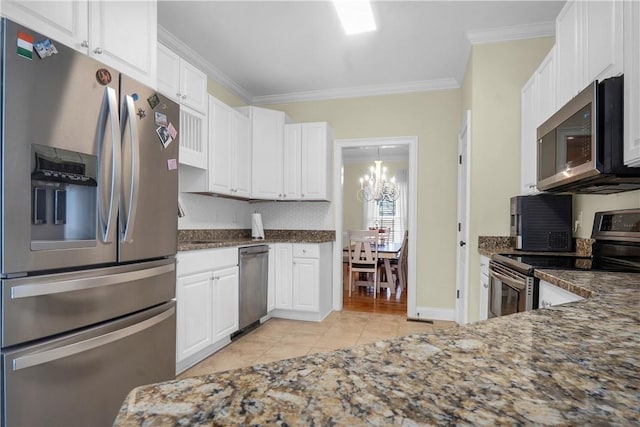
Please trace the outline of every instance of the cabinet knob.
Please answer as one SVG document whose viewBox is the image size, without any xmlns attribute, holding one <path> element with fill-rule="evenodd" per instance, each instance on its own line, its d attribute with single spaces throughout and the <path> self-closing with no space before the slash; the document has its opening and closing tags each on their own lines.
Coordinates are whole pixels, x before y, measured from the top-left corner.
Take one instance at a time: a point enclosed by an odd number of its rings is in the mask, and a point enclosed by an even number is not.
<svg viewBox="0 0 640 427">
<path fill-rule="evenodd" d="M 175 94 L 177 95 L 176 96 L 179 98 L 183 95 L 179 92 Z"/>
<path fill-rule="evenodd" d="M 305 197 L 304 193 L 302 193 L 301 196 L 303 199 Z"/>
<path fill-rule="evenodd" d="M 83 40 L 80 45 L 82 46 L 80 47 L 88 48 L 89 46 L 88 40 Z"/>
<path fill-rule="evenodd" d="M 103 52 L 102 48 L 98 47 L 96 47 L 93 52 L 96 54 L 102 54 Z"/>
<path fill-rule="evenodd" d="M 488 288 L 488 283 L 484 283 L 483 286 L 486 288 Z"/>
<path fill-rule="evenodd" d="M 186 99 L 187 97 L 186 93 L 185 95 L 184 93 L 181 97 L 182 99 Z"/>
<path fill-rule="evenodd" d="M 305 253 L 306 253 L 306 249 L 303 249 L 302 252 Z"/>
</svg>

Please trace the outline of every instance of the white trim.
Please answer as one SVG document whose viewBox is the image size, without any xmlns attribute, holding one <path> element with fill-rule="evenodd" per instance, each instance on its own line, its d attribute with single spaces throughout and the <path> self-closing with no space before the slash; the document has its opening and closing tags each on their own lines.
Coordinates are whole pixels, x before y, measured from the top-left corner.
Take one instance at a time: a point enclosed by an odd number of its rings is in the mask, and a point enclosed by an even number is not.
<svg viewBox="0 0 640 427">
<path fill-rule="evenodd" d="M 311 101 L 335 99 L 375 96 L 404 93 L 456 89 L 460 88 L 460 84 L 457 79 L 451 77 L 438 79 L 400 83 L 360 86 L 323 90 L 317 90 L 260 96 L 256 96 L 252 98 L 253 105 L 277 104 L 282 103 Z"/>
<path fill-rule="evenodd" d="M 470 248 L 469 236 L 470 210 L 470 182 L 471 128 L 471 110 L 466 110 L 458 133 L 458 154 L 465 156 L 466 173 L 465 174 L 465 198 L 464 202 L 465 208 L 465 224 L 463 224 L 463 236 L 458 231 L 456 237 L 467 243 L 463 248 L 466 263 L 465 268 L 461 272 L 460 265 L 460 248 L 456 247 L 456 291 L 460 291 L 460 297 L 453 295 L 456 299 L 455 310 L 455 319 L 460 324 L 466 324 L 468 320 L 469 292 L 469 277 L 468 272 L 469 268 Z M 458 178 L 457 191 L 458 196 L 457 205 L 457 222 L 461 223 L 460 207 L 462 203 L 461 198 L 462 194 L 460 182 L 461 174 L 461 169 L 460 164 L 457 164 L 457 174 Z M 462 154 L 462 135 L 464 134 L 466 150 Z"/>
<path fill-rule="evenodd" d="M 413 319 L 430 320 L 455 321 L 455 309 L 447 309 L 432 307 L 416 307 L 416 316 L 408 316 Z"/>
<path fill-rule="evenodd" d="M 211 78 L 240 98 L 246 103 L 249 104 L 251 100 L 251 94 L 221 71 L 186 44 L 176 37 L 159 24 L 157 30 L 158 41 L 176 53 L 187 61 L 207 74 L 208 78 Z"/>
<path fill-rule="evenodd" d="M 467 40 L 473 45 L 509 41 L 551 36 L 555 36 L 555 21 L 544 22 L 518 25 L 501 27 L 482 30 L 476 30 L 466 31 Z"/>
<path fill-rule="evenodd" d="M 342 220 L 343 200 L 342 182 L 340 178 L 343 165 L 342 156 L 343 148 L 367 146 L 402 145 L 409 145 L 408 204 L 408 228 L 409 232 L 408 241 L 408 271 L 407 314 L 409 318 L 416 317 L 417 289 L 416 267 L 417 263 L 416 250 L 418 230 L 417 212 L 418 192 L 418 138 L 414 136 L 403 137 L 344 139 L 334 140 L 334 202 L 335 228 L 337 233 L 342 233 L 343 224 Z M 342 264 L 343 256 L 342 245 L 336 244 L 334 248 L 333 291 L 333 310 L 342 311 L 343 288 L 342 283 Z"/>
</svg>

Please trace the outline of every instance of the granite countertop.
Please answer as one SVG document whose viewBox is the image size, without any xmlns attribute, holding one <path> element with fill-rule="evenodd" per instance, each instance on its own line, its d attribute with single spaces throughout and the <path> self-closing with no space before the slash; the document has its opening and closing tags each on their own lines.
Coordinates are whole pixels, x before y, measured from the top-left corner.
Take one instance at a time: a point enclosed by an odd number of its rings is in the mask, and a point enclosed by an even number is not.
<svg viewBox="0 0 640 427">
<path fill-rule="evenodd" d="M 319 243 L 332 242 L 336 240 L 336 235 L 334 230 L 265 230 L 265 238 L 258 240 L 251 238 L 251 230 L 179 230 L 178 237 L 178 251 L 184 251 L 228 247 L 256 245 L 257 244 L 284 243 Z"/>
<path fill-rule="evenodd" d="M 568 252 L 528 251 L 514 249 L 515 240 L 513 238 L 504 236 L 479 236 L 478 245 L 478 252 L 482 255 L 489 257 L 498 254 L 539 255 L 537 254 L 560 256 L 570 256 L 591 257 L 591 246 L 594 240 L 590 239 L 578 238 L 574 239 L 575 247 L 575 251 Z"/>
<path fill-rule="evenodd" d="M 115 422 L 115 426 L 166 425 L 252 425 L 267 424 L 292 425 L 526 425 L 636 425 L 640 404 L 640 274 L 550 270 L 539 273 L 541 278 L 564 288 L 572 286 L 589 297 L 583 300 L 559 306 L 506 316 L 429 334 L 420 334 L 231 371 L 138 387 L 129 393 Z"/>
</svg>

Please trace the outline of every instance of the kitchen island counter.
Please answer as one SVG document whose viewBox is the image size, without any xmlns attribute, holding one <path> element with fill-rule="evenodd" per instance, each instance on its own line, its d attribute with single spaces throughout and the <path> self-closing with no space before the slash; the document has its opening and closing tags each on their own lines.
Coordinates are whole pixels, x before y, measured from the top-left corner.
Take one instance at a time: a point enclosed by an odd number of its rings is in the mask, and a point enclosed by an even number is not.
<svg viewBox="0 0 640 427">
<path fill-rule="evenodd" d="M 220 373 L 139 387 L 129 393 L 115 422 L 115 426 L 241 424 L 336 425 L 411 425 L 418 423 L 441 425 L 496 425 L 501 424 L 572 425 L 632 425 L 636 423 L 640 404 L 639 378 L 640 356 L 640 274 L 544 270 L 544 279 L 566 288 L 569 284 L 590 293 L 589 298 L 573 303 L 493 319 L 435 333 L 414 335 L 346 349 L 312 355 Z"/>
</svg>

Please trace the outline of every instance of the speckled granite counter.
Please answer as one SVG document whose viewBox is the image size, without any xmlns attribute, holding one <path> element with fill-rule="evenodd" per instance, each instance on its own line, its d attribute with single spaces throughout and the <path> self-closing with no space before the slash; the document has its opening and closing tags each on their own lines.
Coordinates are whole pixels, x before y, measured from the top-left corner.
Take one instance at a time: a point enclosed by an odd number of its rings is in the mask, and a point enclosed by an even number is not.
<svg viewBox="0 0 640 427">
<path fill-rule="evenodd" d="M 478 241 L 478 252 L 482 255 L 490 257 L 495 254 L 520 254 L 524 255 L 531 254 L 540 254 L 540 251 L 526 251 L 514 249 L 514 239 L 510 237 L 500 236 L 479 236 Z M 590 239 L 578 238 L 574 240 L 575 246 L 575 251 L 571 252 L 542 252 L 547 255 L 568 256 L 578 256 L 591 257 L 591 246 L 594 240 Z"/>
<path fill-rule="evenodd" d="M 332 242 L 336 240 L 336 234 L 334 230 L 265 230 L 265 239 L 261 240 L 252 240 L 250 229 L 239 229 L 237 230 L 179 230 L 178 235 L 178 250 L 181 251 L 250 245 L 267 243 L 317 243 Z"/>
<path fill-rule="evenodd" d="M 511 425 L 636 425 L 640 406 L 640 275 L 546 270 L 543 278 L 560 286 L 570 284 L 590 293 L 590 298 L 575 303 L 506 316 L 431 334 L 420 334 L 337 351 L 317 354 L 233 371 L 139 387 L 129 393 L 115 422 L 115 426 L 208 425 Z"/>
</svg>

